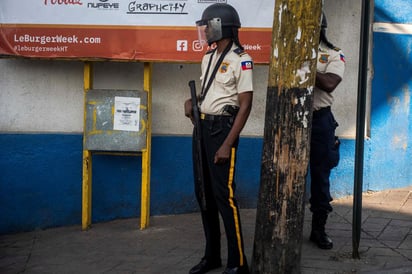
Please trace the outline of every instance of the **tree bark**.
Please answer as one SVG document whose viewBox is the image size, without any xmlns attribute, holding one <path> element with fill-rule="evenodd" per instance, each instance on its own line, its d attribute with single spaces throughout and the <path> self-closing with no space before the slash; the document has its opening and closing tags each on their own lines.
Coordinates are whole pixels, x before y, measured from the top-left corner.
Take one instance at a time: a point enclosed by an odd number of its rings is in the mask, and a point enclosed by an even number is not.
<svg viewBox="0 0 412 274">
<path fill-rule="evenodd" d="M 304 213 L 305 184 L 309 159 L 313 95 L 313 88 L 315 83 L 318 46 L 319 42 L 320 18 L 322 7 L 322 0 L 308 0 L 304 1 L 288 0 L 275 0 L 272 45 L 272 53 L 269 68 L 269 78 L 267 92 L 264 134 L 264 141 L 261 168 L 261 179 L 257 209 L 255 233 L 251 271 L 256 274 L 273 273 L 300 273 L 300 266 Z"/>
</svg>

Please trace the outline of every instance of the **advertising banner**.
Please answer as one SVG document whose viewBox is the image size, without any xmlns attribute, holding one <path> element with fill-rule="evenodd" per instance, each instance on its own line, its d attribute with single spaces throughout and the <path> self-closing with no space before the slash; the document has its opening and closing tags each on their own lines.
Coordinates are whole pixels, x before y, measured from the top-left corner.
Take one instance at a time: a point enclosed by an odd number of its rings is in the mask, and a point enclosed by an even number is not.
<svg viewBox="0 0 412 274">
<path fill-rule="evenodd" d="M 206 7 L 214 3 L 227 3 L 235 7 L 240 16 L 242 26 L 240 30 L 240 41 L 256 63 L 269 63 L 269 54 L 271 46 L 274 0 L 120 0 L 0 0 L 0 57 L 50 58 L 69 59 L 89 59 L 135 61 L 198 62 L 207 49 L 199 42 L 195 22 L 200 19 L 203 11 Z"/>
</svg>

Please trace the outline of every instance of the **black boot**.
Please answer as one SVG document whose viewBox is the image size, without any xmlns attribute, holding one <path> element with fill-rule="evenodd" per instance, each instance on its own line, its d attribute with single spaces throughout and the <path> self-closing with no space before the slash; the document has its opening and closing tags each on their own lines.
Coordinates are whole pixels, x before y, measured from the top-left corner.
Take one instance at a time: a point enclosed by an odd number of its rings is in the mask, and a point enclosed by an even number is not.
<svg viewBox="0 0 412 274">
<path fill-rule="evenodd" d="M 325 231 L 325 227 L 328 215 L 326 214 L 328 213 L 314 213 L 312 216 L 312 229 L 310 237 L 310 240 L 316 244 L 319 248 L 324 249 L 332 249 L 333 247 L 333 243 L 332 241 L 326 233 Z"/>
<path fill-rule="evenodd" d="M 202 258 L 200 262 L 196 265 L 190 269 L 189 274 L 203 274 L 208 272 L 211 270 L 221 267 L 221 259 L 219 258 L 213 260 L 204 258 Z"/>
<path fill-rule="evenodd" d="M 250 273 L 247 265 L 244 266 L 232 268 L 226 268 L 224 272 L 221 274 L 248 274 Z"/>
</svg>

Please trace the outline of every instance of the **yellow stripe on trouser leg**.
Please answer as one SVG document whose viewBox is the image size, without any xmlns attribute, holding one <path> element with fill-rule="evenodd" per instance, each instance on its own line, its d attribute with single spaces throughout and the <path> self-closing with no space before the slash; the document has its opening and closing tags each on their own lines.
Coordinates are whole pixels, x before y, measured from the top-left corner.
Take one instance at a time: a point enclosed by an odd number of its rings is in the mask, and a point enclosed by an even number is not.
<svg viewBox="0 0 412 274">
<path fill-rule="evenodd" d="M 230 166 L 228 183 L 229 195 L 229 203 L 233 210 L 234 222 L 235 222 L 236 234 L 240 258 L 239 259 L 240 266 L 243 266 L 244 263 L 241 237 L 241 233 L 240 229 L 238 216 L 237 207 L 235 206 L 233 201 L 234 197 L 233 187 L 232 187 L 234 175 L 235 161 L 235 148 L 232 148 L 231 155 L 231 161 Z"/>
</svg>

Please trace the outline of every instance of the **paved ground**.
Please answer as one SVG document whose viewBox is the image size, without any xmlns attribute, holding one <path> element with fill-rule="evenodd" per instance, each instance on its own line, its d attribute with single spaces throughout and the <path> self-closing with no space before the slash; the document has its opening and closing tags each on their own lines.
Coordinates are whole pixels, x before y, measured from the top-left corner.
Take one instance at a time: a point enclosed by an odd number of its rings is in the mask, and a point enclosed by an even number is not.
<svg viewBox="0 0 412 274">
<path fill-rule="evenodd" d="M 203 241 L 199 214 L 187 214 L 183 215 L 151 217 L 149 229 L 139 230 L 139 219 L 118 220 L 106 223 L 94 224 L 90 230 L 82 232 L 80 225 L 18 234 L 0 236 L 0 273 L 43 273 L 126 273 L 160 274 L 167 273 L 187 273 L 191 266 L 196 263 L 202 255 Z M 352 259 L 352 196 L 334 201 L 334 210 L 328 221 L 327 230 L 334 241 L 334 248 L 330 250 L 320 250 L 307 240 L 310 230 L 310 216 L 306 210 L 301 273 L 412 273 L 412 187 L 365 194 L 363 195 L 362 228 L 360 247 L 360 259 Z M 247 254 L 250 262 L 254 235 L 255 209 L 243 209 L 241 213 Z M 223 269 L 209 273 L 221 273 Z"/>
</svg>

